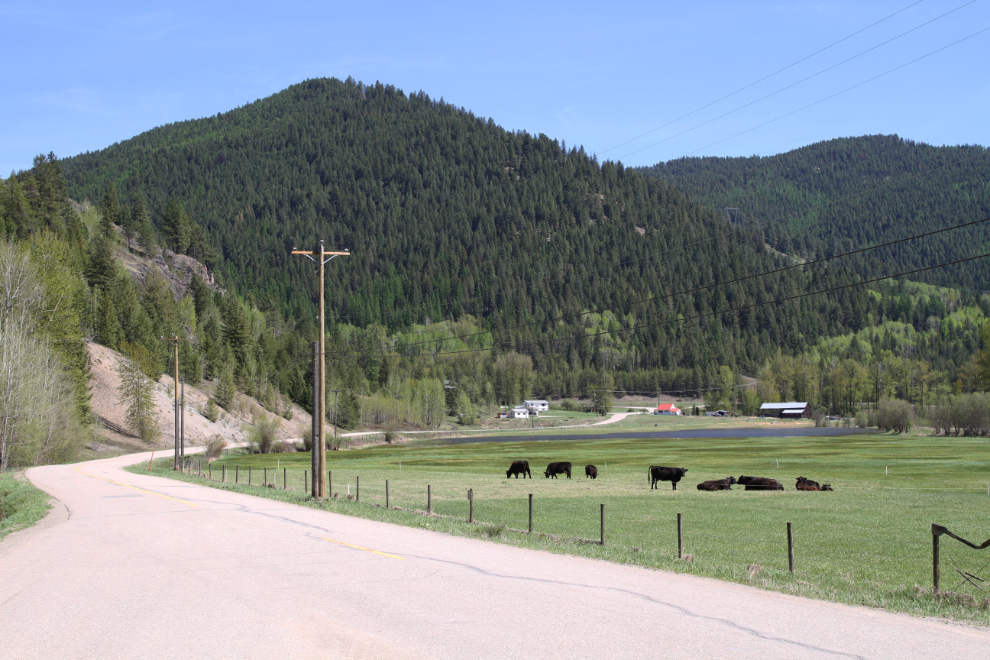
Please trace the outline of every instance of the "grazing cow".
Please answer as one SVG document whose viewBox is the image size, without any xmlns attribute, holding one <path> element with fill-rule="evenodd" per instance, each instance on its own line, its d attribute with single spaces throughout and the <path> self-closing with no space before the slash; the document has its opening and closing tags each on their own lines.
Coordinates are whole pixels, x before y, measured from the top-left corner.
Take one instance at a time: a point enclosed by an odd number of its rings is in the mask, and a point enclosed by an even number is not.
<svg viewBox="0 0 990 660">
<path fill-rule="evenodd" d="M 741 475 L 736 483 L 745 486 L 745 490 L 784 490 L 783 485 L 776 480 L 771 478 L 756 477 Z"/>
<path fill-rule="evenodd" d="M 585 470 L 586 478 L 590 477 L 592 479 L 596 479 L 598 474 L 597 466 L 593 465 L 586 465 Z"/>
<path fill-rule="evenodd" d="M 572 466 L 570 462 L 553 462 L 548 465 L 545 474 L 545 478 L 557 478 L 556 474 L 566 474 L 567 478 L 571 479 L 571 470 Z"/>
<path fill-rule="evenodd" d="M 808 479 L 804 477 L 798 477 L 796 481 L 796 489 L 800 491 L 817 491 L 822 490 L 821 485 L 817 482 Z"/>
<path fill-rule="evenodd" d="M 731 485 L 738 483 L 735 478 L 730 476 L 723 479 L 706 481 L 698 484 L 697 486 L 698 490 L 708 491 L 731 490 Z"/>
<path fill-rule="evenodd" d="M 513 462 L 506 473 L 506 479 L 514 475 L 518 480 L 520 473 L 524 479 L 527 475 L 531 480 L 532 478 L 528 461 L 519 460 Z"/>
<path fill-rule="evenodd" d="M 656 466 L 650 466 L 648 473 L 648 478 L 651 485 L 651 490 L 658 488 L 657 481 L 668 481 L 672 482 L 673 490 L 676 490 L 677 484 L 685 475 L 688 470 L 683 468 Z"/>
</svg>

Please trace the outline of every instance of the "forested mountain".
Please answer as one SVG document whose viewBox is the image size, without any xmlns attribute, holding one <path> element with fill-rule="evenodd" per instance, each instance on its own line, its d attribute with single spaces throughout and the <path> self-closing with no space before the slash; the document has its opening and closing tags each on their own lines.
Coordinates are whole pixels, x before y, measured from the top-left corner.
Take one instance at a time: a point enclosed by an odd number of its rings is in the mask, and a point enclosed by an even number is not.
<svg viewBox="0 0 990 660">
<path fill-rule="evenodd" d="M 990 217 L 990 151 L 980 146 L 936 147 L 890 135 L 833 139 L 771 157 L 727 158 L 683 158 L 639 170 L 643 173 L 671 183 L 694 200 L 719 209 L 734 208 L 742 226 L 765 237 L 767 243 L 783 252 L 807 258 L 820 257 Z M 990 222 L 842 260 L 865 278 L 961 259 L 990 251 Z M 982 260 L 919 274 L 914 279 L 942 286 L 967 288 L 980 292 L 990 291 L 990 261 Z"/>
<path fill-rule="evenodd" d="M 72 196 L 97 200 L 110 183 L 127 199 L 143 191 L 154 216 L 162 214 L 169 198 L 179 199 L 223 254 L 214 267 L 239 291 L 252 294 L 262 309 L 279 309 L 305 327 L 312 323 L 315 282 L 310 263 L 288 253 L 325 237 L 328 247 L 350 248 L 354 255 L 334 261 L 328 269 L 328 321 L 364 327 L 377 322 L 390 330 L 469 314 L 493 330 L 531 322 L 535 324 L 495 335 L 496 347 L 529 353 L 541 372 L 605 368 L 602 349 L 621 343 L 622 355 L 608 362 L 609 369 L 709 369 L 717 363 L 750 369 L 779 345 L 792 352 L 818 336 L 863 327 L 870 302 L 864 291 L 854 290 L 667 326 L 654 325 L 631 335 L 600 335 L 590 340 L 578 312 L 601 307 L 616 310 L 615 329 L 723 310 L 848 281 L 843 269 L 798 270 L 669 299 L 668 294 L 773 269 L 782 262 L 745 235 L 729 234 L 722 214 L 690 202 L 671 185 L 589 157 L 549 138 L 505 131 L 494 123 L 421 93 L 407 95 L 381 83 L 372 87 L 332 79 L 308 81 L 244 107 L 214 117 L 160 127 L 109 148 L 62 161 Z M 716 235 L 703 249 L 683 246 Z M 654 296 L 658 299 L 630 307 L 631 302 Z"/>
</svg>

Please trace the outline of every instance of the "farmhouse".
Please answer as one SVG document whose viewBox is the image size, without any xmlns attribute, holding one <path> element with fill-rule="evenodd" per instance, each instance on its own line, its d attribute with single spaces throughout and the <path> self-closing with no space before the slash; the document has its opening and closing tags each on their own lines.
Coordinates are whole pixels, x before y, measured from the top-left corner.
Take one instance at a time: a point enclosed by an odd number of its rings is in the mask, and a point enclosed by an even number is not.
<svg viewBox="0 0 990 660">
<path fill-rule="evenodd" d="M 508 411 L 507 417 L 511 419 L 529 418 L 530 413 L 526 407 L 518 406 Z"/>
<path fill-rule="evenodd" d="M 545 412 L 549 410 L 549 403 L 545 400 L 525 400 L 522 406 L 533 413 Z"/>
<path fill-rule="evenodd" d="M 759 413 L 762 416 L 784 418 L 811 418 L 811 411 L 808 402 L 783 402 L 781 403 L 765 403 L 761 405 Z"/>
<path fill-rule="evenodd" d="M 672 415 L 680 415 L 682 414 L 681 410 L 671 403 L 666 403 L 664 404 L 659 404 L 656 409 L 655 414 Z"/>
</svg>

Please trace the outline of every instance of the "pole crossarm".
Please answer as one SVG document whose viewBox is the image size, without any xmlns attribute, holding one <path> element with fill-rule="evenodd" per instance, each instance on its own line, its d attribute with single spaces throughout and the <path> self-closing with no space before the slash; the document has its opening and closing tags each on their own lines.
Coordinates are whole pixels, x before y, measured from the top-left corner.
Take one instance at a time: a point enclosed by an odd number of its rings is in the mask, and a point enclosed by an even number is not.
<svg viewBox="0 0 990 660">
<path fill-rule="evenodd" d="M 974 549 L 981 550 L 990 547 L 990 538 L 979 546 L 952 533 L 948 529 L 943 526 L 935 524 L 932 524 L 932 532 L 933 536 L 946 535 L 957 540 Z"/>
</svg>

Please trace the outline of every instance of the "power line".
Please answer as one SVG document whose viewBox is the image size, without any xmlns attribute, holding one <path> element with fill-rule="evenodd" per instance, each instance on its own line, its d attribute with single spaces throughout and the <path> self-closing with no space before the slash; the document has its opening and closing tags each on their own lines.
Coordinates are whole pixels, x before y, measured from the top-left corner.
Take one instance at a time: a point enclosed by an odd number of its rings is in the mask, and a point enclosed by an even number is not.
<svg viewBox="0 0 990 660">
<path fill-rule="evenodd" d="M 990 217 L 979 220 L 943 228 L 896 240 L 818 259 L 812 261 L 793 264 L 789 266 L 750 275 L 731 280 L 683 290 L 676 292 L 649 297 L 624 304 L 625 308 L 651 301 L 714 289 L 752 279 L 771 275 L 797 268 L 801 268 L 910 241 L 928 237 L 946 232 L 982 224 L 990 221 Z M 463 335 L 459 335 L 404 344 L 404 347 L 409 347 L 459 339 L 465 339 L 479 336 L 501 334 L 512 330 L 539 325 L 542 321 L 521 324 L 497 330 L 489 330 Z M 615 312 L 615 308 L 600 308 L 595 310 L 586 311 L 576 315 L 578 317 L 610 311 Z"/>
<path fill-rule="evenodd" d="M 717 99 L 649 131 L 603 151 L 603 154 L 632 142 L 683 119 L 746 90 L 815 56 L 830 49 L 867 30 L 921 3 L 924 0 L 919 0 L 843 38 L 761 78 Z"/>
<path fill-rule="evenodd" d="M 990 252 L 972 257 L 956 260 L 935 265 L 883 276 L 812 292 L 808 292 L 743 306 L 657 322 L 640 324 L 633 328 L 603 331 L 584 335 L 581 339 L 586 339 L 611 334 L 632 333 L 646 327 L 657 327 L 725 314 L 729 314 L 772 304 L 777 304 L 821 294 L 863 286 L 881 281 L 910 275 L 990 257 Z M 450 351 L 436 351 L 428 354 L 404 355 L 396 353 L 385 355 L 376 355 L 360 353 L 332 353 L 333 357 L 393 358 L 448 355 L 491 351 L 495 346 L 486 348 Z M 568 341 L 573 337 L 550 337 L 548 341 L 555 342 Z M 510 345 L 504 341 L 498 348 L 505 348 Z M 439 343 L 448 339 L 439 339 L 428 343 Z"/>
<path fill-rule="evenodd" d="M 968 2 L 908 30 L 846 59 L 822 69 L 815 73 L 778 89 L 766 95 L 737 107 L 713 118 L 700 123 L 648 145 L 627 154 L 623 158 L 627 157 L 658 145 L 707 125 L 794 87 L 880 48 L 965 7 L 977 1 L 969 0 Z"/>
<path fill-rule="evenodd" d="M 773 119 L 702 147 L 686 154 L 691 155 L 758 129 L 807 109 L 874 81 L 920 61 L 988 31 L 990 27 L 986 27 L 963 38 L 928 53 L 915 59 L 888 70 L 861 82 L 777 117 Z"/>
</svg>

